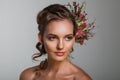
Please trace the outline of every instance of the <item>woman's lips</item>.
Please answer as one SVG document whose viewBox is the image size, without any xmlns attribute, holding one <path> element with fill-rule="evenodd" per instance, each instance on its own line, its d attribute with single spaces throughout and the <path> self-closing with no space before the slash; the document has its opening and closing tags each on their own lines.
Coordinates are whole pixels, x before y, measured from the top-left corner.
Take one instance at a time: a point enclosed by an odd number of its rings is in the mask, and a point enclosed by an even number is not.
<svg viewBox="0 0 120 80">
<path fill-rule="evenodd" d="M 54 53 L 58 56 L 62 56 L 66 53 L 64 52 L 56 52 Z"/>
</svg>

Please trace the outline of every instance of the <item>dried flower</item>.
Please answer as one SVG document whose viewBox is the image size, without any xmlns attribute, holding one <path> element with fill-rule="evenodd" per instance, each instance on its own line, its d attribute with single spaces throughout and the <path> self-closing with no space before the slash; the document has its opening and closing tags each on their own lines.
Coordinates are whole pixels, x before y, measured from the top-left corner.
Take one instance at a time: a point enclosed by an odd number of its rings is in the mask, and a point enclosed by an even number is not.
<svg viewBox="0 0 120 80">
<path fill-rule="evenodd" d="M 86 3 L 84 1 L 80 7 L 79 4 L 80 3 L 75 2 L 74 1 L 72 6 L 69 2 L 67 5 L 69 8 L 71 12 L 74 16 L 77 24 L 76 37 L 75 35 L 76 41 L 76 42 L 81 44 L 82 46 L 84 42 L 84 40 L 88 40 L 91 36 L 92 38 L 94 33 L 91 32 L 91 30 L 95 27 L 94 24 L 95 21 L 91 22 L 93 23 L 89 23 L 85 22 L 87 21 L 86 15 L 87 17 L 87 13 L 85 11 L 85 7 Z"/>
</svg>

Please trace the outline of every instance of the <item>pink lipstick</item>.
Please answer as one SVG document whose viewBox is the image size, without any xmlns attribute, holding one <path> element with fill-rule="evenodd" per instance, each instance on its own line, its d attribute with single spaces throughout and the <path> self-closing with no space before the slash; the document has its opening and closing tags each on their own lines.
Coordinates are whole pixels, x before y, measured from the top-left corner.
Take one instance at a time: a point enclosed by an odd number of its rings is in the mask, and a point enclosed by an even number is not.
<svg viewBox="0 0 120 80">
<path fill-rule="evenodd" d="M 66 53 L 64 52 L 56 52 L 54 53 L 58 56 L 62 56 Z"/>
</svg>

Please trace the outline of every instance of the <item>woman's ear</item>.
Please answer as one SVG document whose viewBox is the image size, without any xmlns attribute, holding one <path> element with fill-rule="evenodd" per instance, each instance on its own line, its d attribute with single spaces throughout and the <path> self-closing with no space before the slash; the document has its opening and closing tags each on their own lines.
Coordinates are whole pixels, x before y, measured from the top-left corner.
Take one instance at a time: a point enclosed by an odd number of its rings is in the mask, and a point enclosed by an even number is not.
<svg viewBox="0 0 120 80">
<path fill-rule="evenodd" d="M 42 38 L 42 36 L 40 32 L 39 31 L 38 36 L 39 42 L 42 44 L 43 43 Z"/>
</svg>

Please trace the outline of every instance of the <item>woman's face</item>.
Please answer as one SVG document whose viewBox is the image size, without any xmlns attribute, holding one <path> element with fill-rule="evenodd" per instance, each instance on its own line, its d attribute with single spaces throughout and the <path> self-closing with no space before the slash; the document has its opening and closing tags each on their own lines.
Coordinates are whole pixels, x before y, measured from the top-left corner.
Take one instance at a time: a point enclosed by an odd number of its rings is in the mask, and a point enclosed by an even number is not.
<svg viewBox="0 0 120 80">
<path fill-rule="evenodd" d="M 50 22 L 46 28 L 45 32 L 43 36 L 43 44 L 48 55 L 48 58 L 54 60 L 58 61 L 62 61 L 66 59 L 71 51 L 72 51 L 72 48 L 75 41 L 75 38 L 73 34 L 73 26 L 72 22 L 66 19 L 62 20 L 59 20 Z"/>
</svg>

